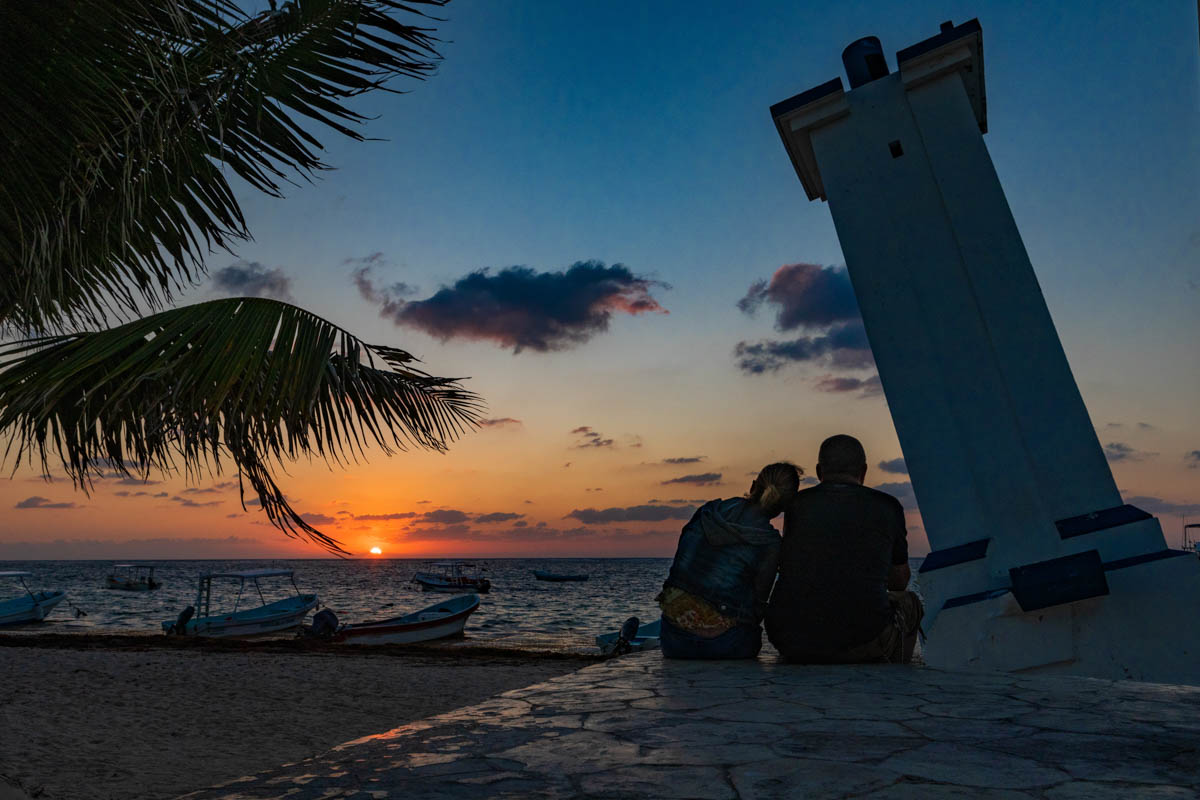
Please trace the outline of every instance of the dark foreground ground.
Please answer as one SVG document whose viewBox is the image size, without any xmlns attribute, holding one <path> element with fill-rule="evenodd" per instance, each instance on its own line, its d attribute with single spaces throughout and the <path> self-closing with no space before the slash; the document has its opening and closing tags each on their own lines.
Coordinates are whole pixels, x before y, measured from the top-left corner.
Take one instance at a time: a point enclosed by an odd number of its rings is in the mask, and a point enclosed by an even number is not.
<svg viewBox="0 0 1200 800">
<path fill-rule="evenodd" d="M 286 639 L 249 643 L 139 636 L 0 634 L 0 799 L 34 797 L 56 800 L 155 800 L 316 755 L 340 743 L 485 700 L 504 691 L 533 684 L 595 662 L 593 658 L 547 653 L 531 653 L 459 643 L 452 648 L 409 646 L 354 648 Z"/>
</svg>

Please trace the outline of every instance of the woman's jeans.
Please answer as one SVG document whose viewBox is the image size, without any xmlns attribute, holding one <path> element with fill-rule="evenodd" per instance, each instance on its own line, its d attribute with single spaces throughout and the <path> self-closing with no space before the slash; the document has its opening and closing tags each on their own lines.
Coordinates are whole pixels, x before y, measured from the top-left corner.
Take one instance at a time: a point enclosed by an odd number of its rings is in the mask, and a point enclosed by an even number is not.
<svg viewBox="0 0 1200 800">
<path fill-rule="evenodd" d="M 700 637 L 672 625 L 664 616 L 661 621 L 660 644 L 664 657 L 678 659 L 737 659 L 756 658 L 762 646 L 762 631 L 760 626 L 756 625 L 739 624 L 718 636 L 710 638 Z"/>
</svg>

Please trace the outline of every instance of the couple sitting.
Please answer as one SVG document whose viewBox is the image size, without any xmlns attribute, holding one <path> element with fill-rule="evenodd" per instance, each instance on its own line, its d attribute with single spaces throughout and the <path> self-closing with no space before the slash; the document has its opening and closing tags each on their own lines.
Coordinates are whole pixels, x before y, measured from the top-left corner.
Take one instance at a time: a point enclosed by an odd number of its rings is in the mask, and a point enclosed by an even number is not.
<svg viewBox="0 0 1200 800">
<path fill-rule="evenodd" d="M 745 497 L 710 501 L 701 507 L 683 529 L 671 571 L 658 598 L 662 611 L 661 647 L 665 657 L 710 659 L 753 658 L 761 651 L 761 623 L 765 617 L 768 638 L 786 660 L 805 663 L 909 662 L 923 610 L 919 597 L 906 589 L 910 576 L 903 508 L 893 496 L 863 486 L 868 464 L 860 441 L 848 435 L 836 435 L 821 444 L 816 471 L 821 483 L 799 492 L 800 469 L 786 462 L 764 466 Z M 769 521 L 781 512 L 785 513 L 782 539 Z"/>
</svg>

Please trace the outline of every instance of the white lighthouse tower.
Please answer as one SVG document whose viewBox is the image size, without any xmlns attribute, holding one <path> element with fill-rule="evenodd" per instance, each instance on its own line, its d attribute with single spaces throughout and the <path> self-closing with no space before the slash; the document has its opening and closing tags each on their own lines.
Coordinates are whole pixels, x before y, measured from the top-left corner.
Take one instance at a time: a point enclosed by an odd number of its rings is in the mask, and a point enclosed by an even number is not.
<svg viewBox="0 0 1200 800">
<path fill-rule="evenodd" d="M 1200 684 L 1200 562 L 1194 554 L 1167 549 L 1157 519 L 1123 503 L 1071 371 L 983 139 L 987 125 L 981 26 L 976 19 L 958 26 L 944 23 L 939 34 L 896 53 L 897 72 L 890 73 L 877 38 L 855 41 L 843 54 L 851 90 L 837 78 L 772 106 L 771 114 L 808 196 L 829 205 L 933 551 L 920 570 L 919 585 L 927 606 L 925 659 L 931 666 L 1051 672 Z"/>
</svg>

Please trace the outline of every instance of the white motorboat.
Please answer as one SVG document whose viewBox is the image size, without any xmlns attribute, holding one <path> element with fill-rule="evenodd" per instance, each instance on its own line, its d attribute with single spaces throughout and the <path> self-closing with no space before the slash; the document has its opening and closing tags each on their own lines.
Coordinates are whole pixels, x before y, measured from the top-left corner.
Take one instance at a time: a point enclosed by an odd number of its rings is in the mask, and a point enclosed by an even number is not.
<svg viewBox="0 0 1200 800">
<path fill-rule="evenodd" d="M 451 598 L 410 614 L 383 620 L 341 625 L 331 637 L 334 642 L 350 644 L 383 644 L 423 642 L 462 635 L 468 617 L 479 608 L 480 600 L 476 594 L 468 594 Z"/>
<path fill-rule="evenodd" d="M 418 584 L 423 591 L 434 591 L 452 593 L 486 593 L 490 591 L 490 581 L 480 575 L 481 569 L 471 562 L 459 561 L 443 561 L 432 564 L 433 569 L 439 571 L 417 572 L 411 581 Z"/>
<path fill-rule="evenodd" d="M 24 594 L 11 599 L 0 601 L 0 626 L 43 621 L 53 608 L 65 599 L 66 593 L 61 590 L 32 592 L 24 579 L 33 576 L 29 571 L 1 571 L 0 579 L 17 579 L 24 590 Z"/>
<path fill-rule="evenodd" d="M 307 614 L 318 605 L 318 597 L 314 594 L 301 594 L 294 580 L 294 571 L 287 569 L 263 569 L 255 570 L 207 574 L 199 576 L 196 603 L 184 609 L 176 620 L 161 623 L 165 634 L 215 637 L 244 637 L 277 632 L 299 627 Z M 231 612 L 213 614 L 211 607 L 212 583 L 213 579 L 229 579 L 239 581 L 238 593 Z M 296 596 L 269 603 L 265 600 L 260 583 L 261 578 L 287 577 L 296 591 Z M 261 607 L 239 610 L 241 600 L 248 581 L 251 582 L 262 603 Z"/>
<path fill-rule="evenodd" d="M 154 578 L 154 565 L 144 564 L 115 564 L 111 573 L 106 578 L 106 588 L 114 590 L 135 591 L 151 591 L 160 588 L 162 584 Z"/>
</svg>

